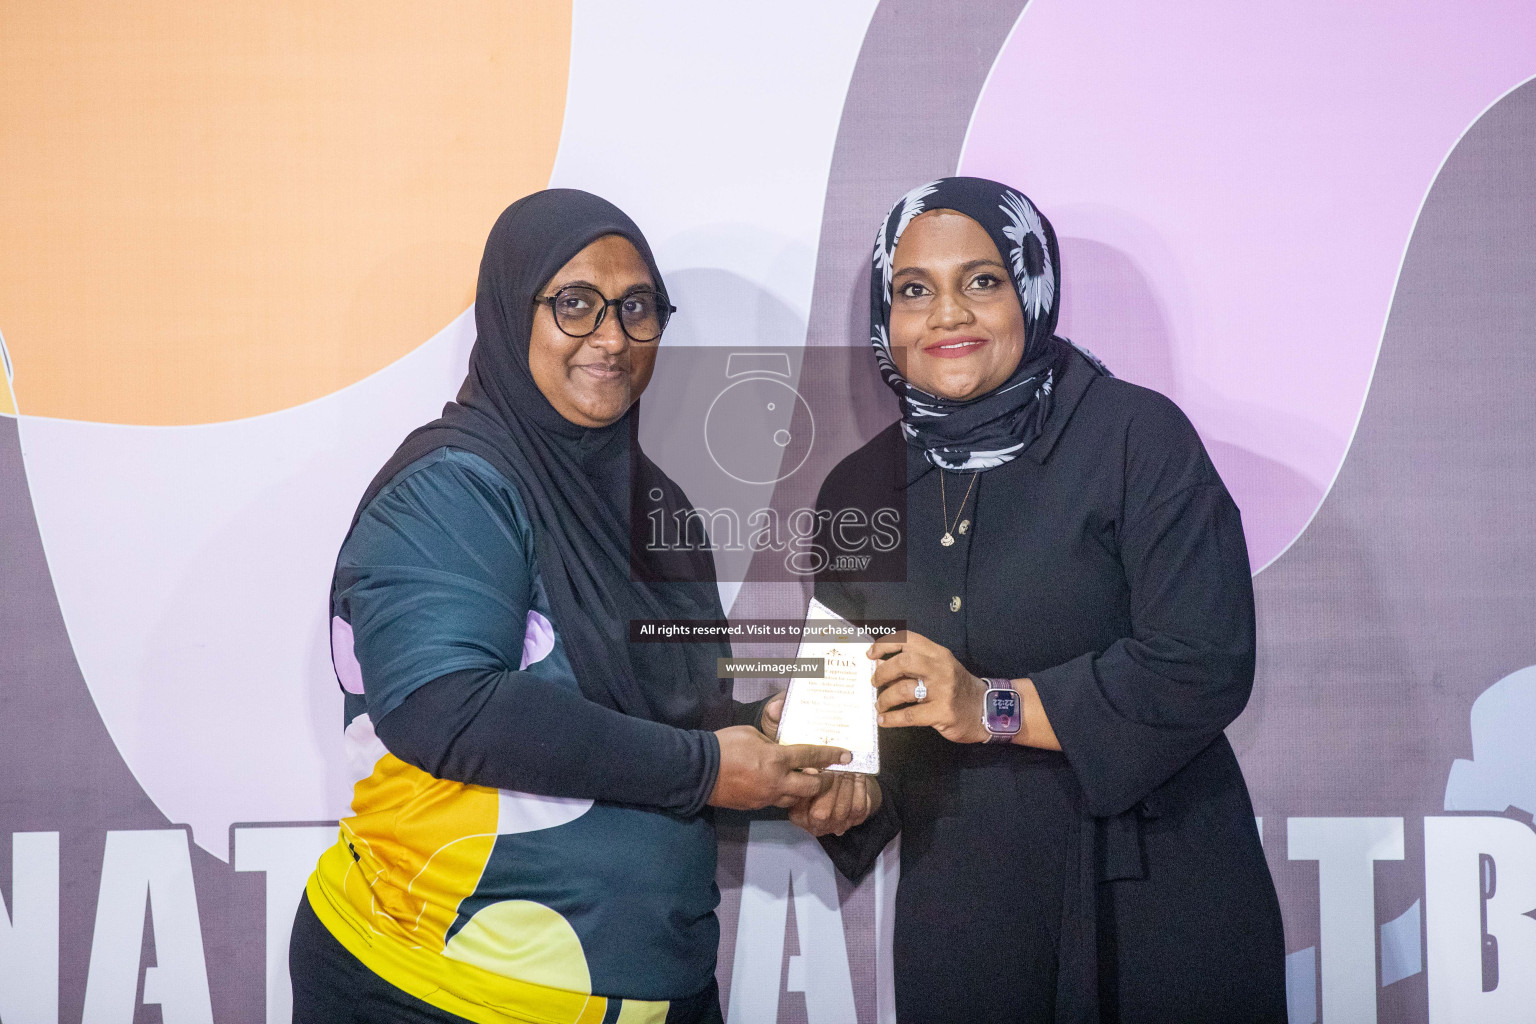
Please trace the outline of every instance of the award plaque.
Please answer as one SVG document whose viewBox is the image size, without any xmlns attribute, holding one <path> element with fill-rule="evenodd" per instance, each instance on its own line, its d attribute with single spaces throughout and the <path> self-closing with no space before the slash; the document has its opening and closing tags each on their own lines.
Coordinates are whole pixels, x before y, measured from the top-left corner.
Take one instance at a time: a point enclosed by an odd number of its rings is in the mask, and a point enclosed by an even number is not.
<svg viewBox="0 0 1536 1024">
<path fill-rule="evenodd" d="M 879 767 L 876 691 L 871 681 L 878 662 L 864 655 L 873 638 L 855 631 L 853 626 L 819 602 L 812 599 L 797 657 L 822 659 L 825 671 L 821 677 L 792 677 L 781 714 L 778 741 L 783 744 L 810 744 L 838 746 L 852 751 L 853 759 L 848 765 L 833 765 L 827 770 L 877 774 Z M 828 625 L 837 635 L 828 640 Z"/>
</svg>

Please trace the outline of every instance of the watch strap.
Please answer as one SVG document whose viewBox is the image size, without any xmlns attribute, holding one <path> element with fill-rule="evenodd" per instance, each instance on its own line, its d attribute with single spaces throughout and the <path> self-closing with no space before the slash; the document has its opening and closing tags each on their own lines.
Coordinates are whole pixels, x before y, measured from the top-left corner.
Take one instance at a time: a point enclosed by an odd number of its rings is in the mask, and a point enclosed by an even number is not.
<svg viewBox="0 0 1536 1024">
<path fill-rule="evenodd" d="M 989 691 L 993 689 L 1017 691 L 1011 679 L 987 677 L 982 680 Z M 988 727 L 989 736 L 985 743 L 992 744 L 1011 744 L 1017 732 L 1011 733 L 995 733 Z M 984 708 L 983 723 L 986 727 L 988 717 Z"/>
</svg>

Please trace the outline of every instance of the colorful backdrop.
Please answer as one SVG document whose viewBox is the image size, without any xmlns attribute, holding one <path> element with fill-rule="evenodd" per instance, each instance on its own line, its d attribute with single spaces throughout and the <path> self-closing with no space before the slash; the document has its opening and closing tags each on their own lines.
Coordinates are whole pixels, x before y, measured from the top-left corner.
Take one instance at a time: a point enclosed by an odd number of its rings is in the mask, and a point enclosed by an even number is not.
<svg viewBox="0 0 1536 1024">
<path fill-rule="evenodd" d="M 652 402 L 644 424 L 650 449 L 700 503 L 790 509 L 806 503 L 826 469 L 896 416 L 864 346 L 866 258 L 878 218 L 912 184 L 957 171 L 1005 180 L 1035 198 L 1062 237 L 1063 331 L 1127 378 L 1172 396 L 1193 419 L 1244 514 L 1259 606 L 1259 675 L 1247 713 L 1232 727 L 1285 913 L 1291 1022 L 1536 1021 L 1536 344 L 1536 9 L 1521 1 L 1234 4 L 1210 0 L 855 0 L 747 5 L 695 2 L 223 3 L 15 2 L 0 11 L 0 770 L 0 1022 L 285 1022 L 287 931 L 299 890 L 350 795 L 325 627 L 328 574 L 358 494 L 400 438 L 456 392 L 474 330 L 470 309 L 480 245 L 508 202 L 547 185 L 588 188 L 618 202 L 648 233 L 679 308 L 656 377 L 718 393 L 733 352 L 777 352 L 816 424 L 802 461 L 773 482 L 746 485 L 700 454 L 698 402 Z M 731 1022 L 892 1022 L 887 956 L 896 851 L 858 888 L 837 877 L 817 845 L 784 822 L 723 821 L 720 976 Z M 727 571 L 721 591 L 734 617 L 798 616 L 806 587 L 741 567 Z"/>
</svg>

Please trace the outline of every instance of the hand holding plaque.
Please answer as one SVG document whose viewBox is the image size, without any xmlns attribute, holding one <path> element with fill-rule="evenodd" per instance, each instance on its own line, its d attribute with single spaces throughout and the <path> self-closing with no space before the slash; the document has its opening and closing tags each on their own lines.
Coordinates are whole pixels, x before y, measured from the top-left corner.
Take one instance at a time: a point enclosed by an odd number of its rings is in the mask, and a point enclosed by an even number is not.
<svg viewBox="0 0 1536 1024">
<path fill-rule="evenodd" d="M 782 744 L 803 743 L 838 746 L 853 752 L 851 764 L 830 766 L 827 770 L 878 774 L 879 768 L 876 692 L 871 682 L 877 663 L 864 654 L 872 638 L 856 631 L 853 626 L 818 601 L 812 599 L 797 657 L 821 659 L 825 668 L 821 677 L 796 677 L 791 680 L 781 713 L 777 739 Z"/>
</svg>

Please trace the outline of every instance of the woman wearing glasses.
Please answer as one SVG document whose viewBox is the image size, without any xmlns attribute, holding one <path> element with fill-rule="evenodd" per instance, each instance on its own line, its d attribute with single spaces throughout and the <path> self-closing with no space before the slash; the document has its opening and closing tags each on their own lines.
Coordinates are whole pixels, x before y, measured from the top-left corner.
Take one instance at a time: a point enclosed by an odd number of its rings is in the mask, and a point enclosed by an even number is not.
<svg viewBox="0 0 1536 1024">
<path fill-rule="evenodd" d="M 725 644 L 627 643 L 632 619 L 723 619 L 708 550 L 652 552 L 630 542 L 648 510 L 685 511 L 688 499 L 637 447 L 635 403 L 647 384 L 671 307 L 645 239 L 622 211 L 586 192 L 550 189 L 514 203 L 498 220 L 486 245 L 476 300 L 477 338 L 464 387 L 440 418 L 410 434 L 369 485 L 338 558 L 331 595 L 333 660 L 346 702 L 346 743 L 358 782 L 337 844 L 322 856 L 296 917 L 290 954 L 296 1021 L 719 1021 L 714 831 L 708 807 L 784 806 L 820 792 L 820 779 L 794 771 L 847 757 L 835 748 L 773 746 L 756 727 L 759 707 L 732 704 L 715 677 Z"/>
<path fill-rule="evenodd" d="M 902 419 L 843 462 L 822 487 L 821 509 L 906 508 L 900 564 L 819 577 L 816 596 L 846 617 L 906 620 L 910 633 L 872 646 L 882 728 L 882 771 L 875 785 L 844 778 L 797 818 L 821 833 L 836 864 L 856 880 L 898 831 L 901 837 L 894 948 L 897 1014 L 901 1022 L 1285 1022 L 1282 922 L 1241 771 L 1223 730 L 1246 705 L 1255 667 L 1252 587 L 1240 515 L 1186 417 L 1163 396 L 1114 379 L 1098 362 L 1054 334 L 1060 291 L 1060 253 L 1049 223 L 1020 192 L 981 178 L 946 178 L 912 190 L 881 223 L 871 280 L 872 340 L 880 372 L 899 397 Z"/>
</svg>

